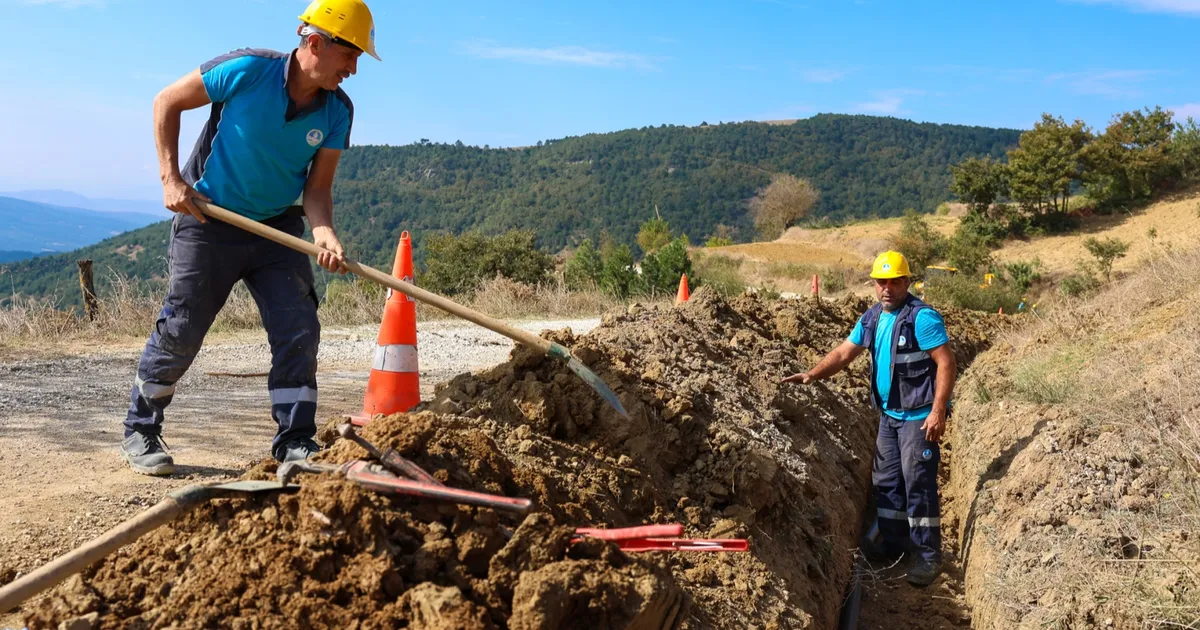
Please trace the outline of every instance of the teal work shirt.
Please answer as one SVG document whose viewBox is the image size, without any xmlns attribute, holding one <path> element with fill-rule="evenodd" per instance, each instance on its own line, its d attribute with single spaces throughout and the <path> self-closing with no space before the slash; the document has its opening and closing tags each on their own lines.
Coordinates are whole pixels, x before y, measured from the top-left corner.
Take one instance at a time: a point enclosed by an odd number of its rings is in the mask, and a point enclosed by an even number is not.
<svg viewBox="0 0 1200 630">
<path fill-rule="evenodd" d="M 918 311 L 915 321 L 915 329 L 918 345 L 921 350 L 928 352 L 948 342 L 948 337 L 942 316 L 930 307 Z M 880 314 L 871 351 L 875 353 L 876 364 L 880 366 L 891 366 L 893 331 L 897 313 L 884 310 Z M 899 420 L 910 421 L 924 420 L 931 413 L 932 405 L 912 410 L 896 410 L 886 409 L 892 382 L 892 371 L 886 368 L 877 370 L 876 385 L 884 407 L 884 413 Z M 864 330 L 861 317 L 847 340 L 864 348 Z"/>
</svg>

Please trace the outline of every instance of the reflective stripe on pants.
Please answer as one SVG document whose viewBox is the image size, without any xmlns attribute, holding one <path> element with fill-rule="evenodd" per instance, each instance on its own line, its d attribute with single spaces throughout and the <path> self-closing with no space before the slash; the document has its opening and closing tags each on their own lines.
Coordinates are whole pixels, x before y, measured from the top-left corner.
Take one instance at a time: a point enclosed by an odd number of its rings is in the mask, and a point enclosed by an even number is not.
<svg viewBox="0 0 1200 630">
<path fill-rule="evenodd" d="M 937 473 L 940 460 L 940 450 L 937 443 L 926 441 L 921 421 L 903 421 L 881 414 L 874 461 L 873 479 L 879 528 L 887 548 L 893 551 L 903 551 L 908 540 L 924 559 L 941 560 L 940 510 L 937 483 Z"/>
</svg>

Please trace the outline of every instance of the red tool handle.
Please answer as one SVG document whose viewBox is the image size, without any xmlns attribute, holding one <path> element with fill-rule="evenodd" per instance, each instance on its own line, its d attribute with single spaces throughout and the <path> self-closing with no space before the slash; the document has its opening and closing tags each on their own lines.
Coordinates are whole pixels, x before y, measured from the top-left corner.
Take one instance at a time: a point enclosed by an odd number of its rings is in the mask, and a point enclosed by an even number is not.
<svg viewBox="0 0 1200 630">
<path fill-rule="evenodd" d="M 668 538 L 641 538 L 617 541 L 618 547 L 622 550 L 628 552 L 659 551 L 706 551 L 745 552 L 749 550 L 748 539 L 690 539 Z"/>
<path fill-rule="evenodd" d="M 381 456 L 381 462 L 403 475 L 417 481 L 434 485 L 440 486 L 444 485 L 430 474 L 411 461 L 405 458 L 393 449 L 389 449 Z"/>
<path fill-rule="evenodd" d="M 606 529 L 596 528 L 577 528 L 575 533 L 582 536 L 587 536 L 604 540 L 620 540 L 642 538 L 682 536 L 684 528 L 682 524 L 662 524 L 621 528 Z"/>
<path fill-rule="evenodd" d="M 444 486 L 403 479 L 373 472 L 369 469 L 370 463 L 365 461 L 357 461 L 347 468 L 345 473 L 346 478 L 369 489 L 386 494 L 397 494 L 445 501 L 524 513 L 528 512 L 531 506 L 531 501 L 523 498 L 515 498 L 457 489 Z"/>
</svg>

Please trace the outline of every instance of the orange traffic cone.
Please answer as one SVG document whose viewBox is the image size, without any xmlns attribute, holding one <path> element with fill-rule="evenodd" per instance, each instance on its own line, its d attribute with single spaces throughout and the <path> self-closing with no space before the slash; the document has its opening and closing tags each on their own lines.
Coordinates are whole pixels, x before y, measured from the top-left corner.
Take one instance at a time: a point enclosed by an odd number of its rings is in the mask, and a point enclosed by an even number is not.
<svg viewBox="0 0 1200 630">
<path fill-rule="evenodd" d="M 679 286 L 675 300 L 676 305 L 686 301 L 690 298 L 690 294 L 688 286 L 686 273 L 682 274 Z"/>
<path fill-rule="evenodd" d="M 814 273 L 812 280 L 811 294 L 814 299 L 819 299 L 819 282 L 818 275 Z"/>
<path fill-rule="evenodd" d="M 389 415 L 406 411 L 420 402 L 416 318 L 416 305 L 412 298 L 389 289 L 377 342 L 377 347 L 365 394 L 363 412 L 349 417 L 353 425 L 362 426 L 367 424 L 375 414 Z M 404 231 L 401 235 L 392 275 L 406 282 L 413 282 L 412 242 L 408 232 Z"/>
</svg>

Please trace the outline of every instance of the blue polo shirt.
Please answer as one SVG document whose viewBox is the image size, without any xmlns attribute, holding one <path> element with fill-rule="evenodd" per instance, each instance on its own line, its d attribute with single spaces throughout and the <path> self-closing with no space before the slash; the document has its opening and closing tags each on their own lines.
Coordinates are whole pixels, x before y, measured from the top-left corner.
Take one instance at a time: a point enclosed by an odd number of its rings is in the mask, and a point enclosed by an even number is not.
<svg viewBox="0 0 1200 630">
<path fill-rule="evenodd" d="M 313 156 L 322 148 L 341 150 L 348 148 L 353 117 L 353 106 L 349 98 L 340 88 L 333 92 L 322 90 L 311 104 L 299 109 L 289 96 L 286 88 L 290 63 L 295 54 L 259 49 L 240 49 L 202 64 L 200 73 L 212 107 L 210 116 L 183 171 L 184 180 L 218 205 L 260 222 L 280 214 L 301 198 Z"/>
<path fill-rule="evenodd" d="M 892 383 L 891 362 L 893 331 L 897 313 L 883 310 L 880 314 L 871 351 L 875 353 L 876 363 L 879 367 L 876 374 L 876 385 L 884 406 L 884 413 L 899 420 L 910 421 L 924 420 L 932 410 L 932 405 L 912 410 L 894 410 L 886 409 Z M 948 342 L 948 336 L 942 316 L 932 308 L 925 308 L 918 311 L 914 323 L 918 347 L 924 351 L 930 351 Z M 859 346 L 864 346 L 864 329 L 860 318 L 847 340 Z"/>
</svg>

